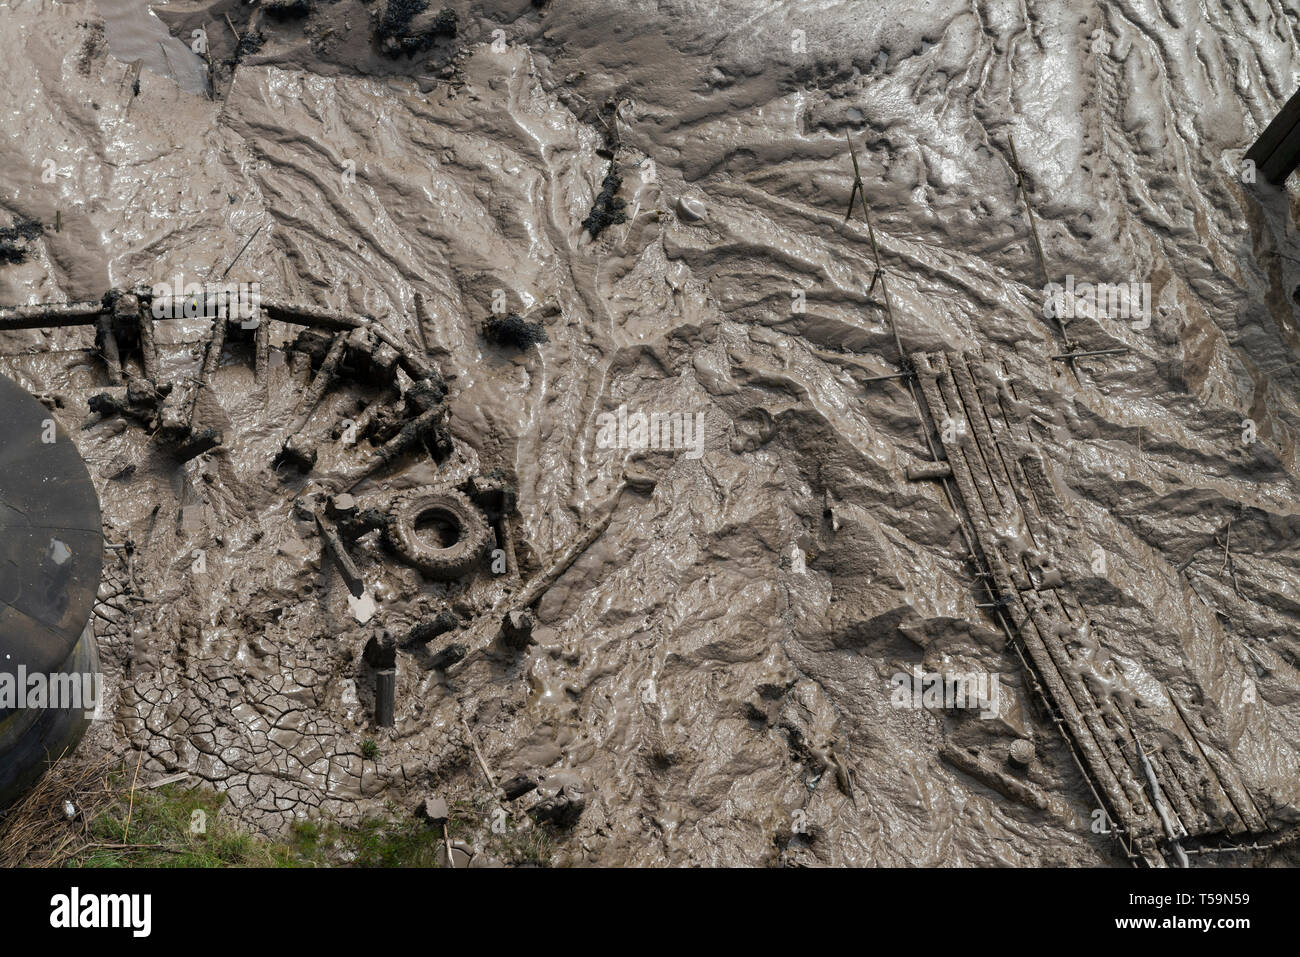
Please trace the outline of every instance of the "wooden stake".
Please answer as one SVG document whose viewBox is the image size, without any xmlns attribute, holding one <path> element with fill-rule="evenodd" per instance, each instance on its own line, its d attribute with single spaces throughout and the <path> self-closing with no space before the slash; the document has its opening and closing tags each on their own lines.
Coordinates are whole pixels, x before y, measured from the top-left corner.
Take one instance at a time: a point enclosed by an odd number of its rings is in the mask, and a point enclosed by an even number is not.
<svg viewBox="0 0 1300 957">
<path fill-rule="evenodd" d="M 487 778 L 493 790 L 496 791 L 496 785 L 493 776 L 481 754 L 475 734 L 468 724 L 465 718 L 462 716 L 461 721 L 483 772 Z"/>
<path fill-rule="evenodd" d="M 125 843 L 129 835 L 129 830 L 133 813 L 134 794 L 136 789 L 136 783 L 140 766 L 143 756 L 143 749 L 141 749 L 138 759 L 129 796 L 129 802 L 128 817 L 124 827 L 123 842 Z"/>
</svg>

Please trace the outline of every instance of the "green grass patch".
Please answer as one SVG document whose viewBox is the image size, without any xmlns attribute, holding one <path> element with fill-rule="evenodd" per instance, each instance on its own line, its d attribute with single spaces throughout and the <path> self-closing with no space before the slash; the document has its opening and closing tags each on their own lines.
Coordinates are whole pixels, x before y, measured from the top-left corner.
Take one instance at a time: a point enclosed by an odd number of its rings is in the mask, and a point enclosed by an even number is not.
<svg viewBox="0 0 1300 957">
<path fill-rule="evenodd" d="M 84 868 L 159 867 L 166 868 L 293 867 L 436 867 L 444 839 L 442 829 L 391 804 L 385 814 L 368 817 L 353 825 L 327 820 L 300 820 L 281 839 L 265 838 L 242 829 L 224 809 L 225 796 L 207 788 L 173 784 L 150 790 L 136 790 L 132 801 L 128 785 L 114 774 L 114 798 L 98 810 L 86 828 L 83 845 L 67 859 L 67 866 Z M 549 825 L 537 825 L 520 815 L 501 815 L 496 802 L 486 794 L 452 803 L 447 836 L 477 847 L 509 866 L 551 866 L 558 834 Z"/>
</svg>

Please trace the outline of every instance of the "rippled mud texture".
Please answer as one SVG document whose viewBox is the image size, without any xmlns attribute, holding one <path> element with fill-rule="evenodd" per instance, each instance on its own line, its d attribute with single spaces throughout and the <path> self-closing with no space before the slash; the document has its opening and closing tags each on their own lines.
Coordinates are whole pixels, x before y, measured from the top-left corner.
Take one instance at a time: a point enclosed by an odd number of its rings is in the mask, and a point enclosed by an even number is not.
<svg viewBox="0 0 1300 957">
<path fill-rule="evenodd" d="M 900 337 L 907 351 L 962 351 L 993 380 L 1016 440 L 1042 460 L 1046 498 L 1060 509 L 1047 557 L 1091 617 L 1100 653 L 1074 659 L 1095 690 L 1103 681 L 1179 742 L 1178 706 L 1200 717 L 1200 745 L 1232 766 L 1269 827 L 1282 832 L 1300 819 L 1297 458 L 1300 258 L 1291 196 L 1241 183 L 1240 156 L 1297 85 L 1296 24 L 1280 4 L 894 3 L 878 10 L 825 3 L 451 2 L 458 28 L 426 48 L 388 57 L 375 31 L 388 4 L 338 0 L 283 19 L 231 2 L 172 2 L 157 10 L 177 38 L 206 27 L 215 83 L 211 100 L 145 62 L 137 94 L 94 5 L 30 0 L 0 7 L 8 216 L 44 223 L 25 261 L 0 268 L 4 303 L 99 297 L 109 287 L 219 276 L 251 237 L 228 279 L 262 282 L 265 295 L 377 316 L 407 343 L 423 343 L 449 384 L 455 475 L 502 470 L 518 488 L 517 569 L 529 576 L 596 523 L 623 482 L 610 525 L 536 604 L 532 646 L 474 646 L 467 627 L 514 576 L 431 583 L 366 537 L 352 552 L 379 605 L 363 627 L 313 527 L 292 514 L 296 495 L 345 471 L 356 449 L 326 441 L 310 477 L 270 470 L 307 372 L 283 350 L 295 331 L 276 328 L 269 381 L 255 383 L 247 347 L 231 345 L 199 405 L 226 445 L 177 468 L 137 425 L 80 427 L 105 378 L 88 329 L 4 334 L 4 371 L 50 401 L 92 467 L 110 540 L 137 543 L 131 567 L 110 555 L 96 630 L 114 698 L 89 747 L 146 751 L 143 775 L 185 770 L 225 791 L 242 822 L 273 833 L 305 814 L 354 820 L 391 802 L 414 809 L 431 793 L 453 800 L 485 785 L 469 730 L 496 780 L 552 778 L 525 798 L 564 823 L 557 862 L 619 864 L 1122 864 L 1116 840 L 1092 831 L 1096 802 L 991 616 L 941 484 L 905 478 L 930 457 L 916 402 L 900 368 L 864 222 L 845 220 L 855 142 Z M 1062 364 L 1009 154 L 1013 136 L 1052 278 L 1152 284 L 1151 324 L 1082 317 L 1065 324 L 1076 350 L 1128 347 L 1128 354 Z M 906 671 L 1001 674 L 1002 713 L 893 707 L 891 677 Z M 603 447 L 597 419 L 618 411 L 703 413 L 704 454 Z M 361 654 L 377 623 L 399 638 L 443 612 L 463 624 L 398 650 L 395 726 L 373 724 L 375 674 Z M 207 326 L 184 319 L 157 327 L 167 377 L 195 375 Z M 503 348 L 482 336 L 491 316 L 554 309 L 538 348 Z M 357 491 L 377 498 L 441 479 L 426 458 Z M 356 411 L 357 389 L 334 391 L 312 421 L 321 435 Z M 613 174 L 621 220 L 584 228 Z M 125 613 L 111 605 L 130 575 L 153 601 Z M 1194 862 L 1287 860 L 1288 849 Z M 236 36 L 252 29 L 263 45 L 235 59 Z M 1019 740 L 1035 745 L 1027 768 L 1007 761 Z"/>
</svg>

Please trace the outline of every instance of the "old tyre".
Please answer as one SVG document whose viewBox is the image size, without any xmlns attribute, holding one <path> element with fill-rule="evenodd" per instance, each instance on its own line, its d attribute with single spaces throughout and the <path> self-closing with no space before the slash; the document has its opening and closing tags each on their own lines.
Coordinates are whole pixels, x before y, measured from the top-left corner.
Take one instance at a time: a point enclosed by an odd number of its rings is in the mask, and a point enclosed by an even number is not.
<svg viewBox="0 0 1300 957">
<path fill-rule="evenodd" d="M 491 546 L 491 531 L 483 514 L 465 495 L 453 489 L 427 485 L 404 495 L 393 507 L 387 533 L 390 545 L 399 556 L 432 578 L 446 580 L 464 576 L 481 560 Z"/>
</svg>

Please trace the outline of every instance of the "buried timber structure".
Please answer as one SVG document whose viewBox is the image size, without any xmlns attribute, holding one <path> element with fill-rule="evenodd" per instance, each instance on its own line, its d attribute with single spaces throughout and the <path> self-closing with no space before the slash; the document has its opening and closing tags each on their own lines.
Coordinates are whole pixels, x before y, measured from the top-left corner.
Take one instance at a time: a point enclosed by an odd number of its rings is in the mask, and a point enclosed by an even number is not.
<svg viewBox="0 0 1300 957">
<path fill-rule="evenodd" d="M 1154 721 L 1140 697 L 1127 690 L 1124 676 L 1106 654 L 1087 612 L 1061 566 L 1081 567 L 1075 555 L 1065 562 L 1052 559 L 1072 548 L 1064 536 L 1074 522 L 1065 512 L 1025 424 L 1018 435 L 1006 407 L 1017 404 L 994 360 L 955 352 L 915 353 L 910 358 L 923 398 L 923 418 L 946 468 L 937 465 L 913 473 L 915 480 L 941 479 L 948 489 L 975 567 L 991 598 L 989 606 L 1028 671 L 1029 684 L 1064 737 L 1129 859 L 1163 867 L 1167 858 L 1186 867 L 1188 854 L 1255 846 L 1252 842 L 1294 838 L 1272 831 L 1232 765 L 1210 744 L 1196 711 L 1181 704 L 1170 688 L 1159 689 L 1173 706 L 1176 728 Z"/>
</svg>

